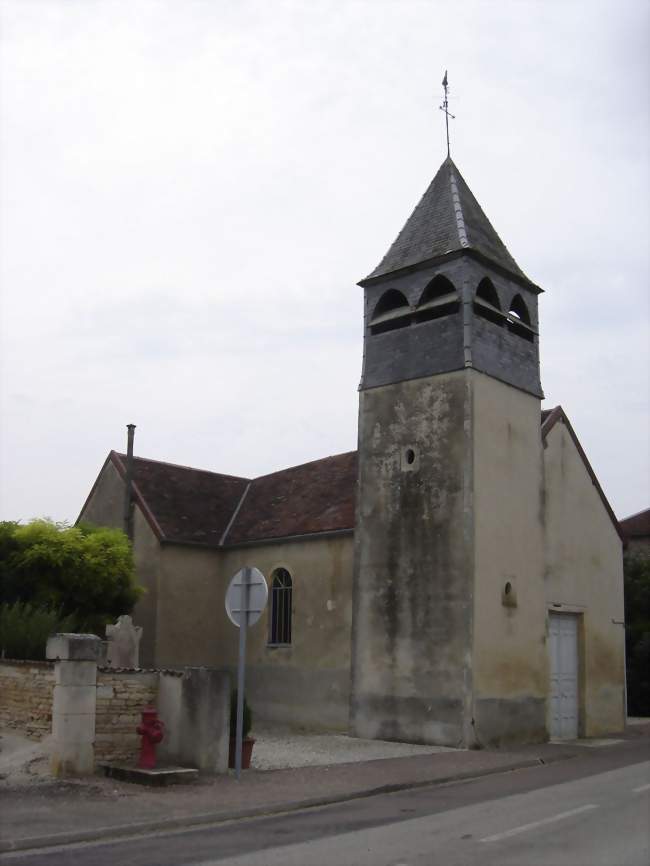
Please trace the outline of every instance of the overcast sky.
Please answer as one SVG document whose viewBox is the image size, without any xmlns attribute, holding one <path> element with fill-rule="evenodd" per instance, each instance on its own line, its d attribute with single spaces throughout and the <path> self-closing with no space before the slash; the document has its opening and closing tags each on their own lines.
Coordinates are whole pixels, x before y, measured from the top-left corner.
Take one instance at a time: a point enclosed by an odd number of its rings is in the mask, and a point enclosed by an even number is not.
<svg viewBox="0 0 650 866">
<path fill-rule="evenodd" d="M 0 276 L 2 289 L 0 518 L 75 520 L 109 449 L 124 450 L 127 422 L 137 423 L 135 454 L 250 477 L 355 448 L 362 341 L 362 290 L 354 284 L 375 268 L 446 155 L 440 81 L 449 69 L 453 159 L 517 262 L 546 292 L 541 298 L 541 352 L 545 407 L 562 403 L 619 518 L 650 506 L 648 453 L 649 7 L 647 0 L 451 2 L 404 0 L 259 0 L 1 0 Z"/>
</svg>

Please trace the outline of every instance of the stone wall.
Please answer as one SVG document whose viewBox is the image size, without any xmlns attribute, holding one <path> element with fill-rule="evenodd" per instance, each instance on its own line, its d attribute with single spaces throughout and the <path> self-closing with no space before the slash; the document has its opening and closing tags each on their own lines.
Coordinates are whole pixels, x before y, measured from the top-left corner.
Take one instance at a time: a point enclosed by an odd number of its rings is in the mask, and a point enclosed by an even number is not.
<svg viewBox="0 0 650 866">
<path fill-rule="evenodd" d="M 99 669 L 97 673 L 97 694 L 95 732 L 95 758 L 97 762 L 118 761 L 134 761 L 138 754 L 140 739 L 136 732 L 136 727 L 140 723 L 142 709 L 148 705 L 157 703 L 159 672 L 138 670 L 122 671 Z"/>
<path fill-rule="evenodd" d="M 63 643 L 91 639 L 99 644 L 98 637 L 83 635 L 56 635 L 47 644 L 54 662 L 0 660 L 0 729 L 8 728 L 35 739 L 42 739 L 52 734 L 51 745 L 52 772 L 58 776 L 93 773 L 96 763 L 136 763 L 141 740 L 136 731 L 144 708 L 149 705 L 156 706 L 165 725 L 165 737 L 160 752 L 161 759 L 174 764 L 183 763 L 207 772 L 227 772 L 231 680 L 227 671 L 202 668 L 185 668 L 181 670 L 156 670 L 96 668 L 96 661 L 77 658 L 74 643 L 65 650 Z"/>
<path fill-rule="evenodd" d="M 30 738 L 41 739 L 51 732 L 52 706 L 54 683 L 54 666 L 52 662 L 38 661 L 16 661 L 2 659 L 0 663 L 0 726 L 13 729 Z"/>
<path fill-rule="evenodd" d="M 359 484 L 355 535 L 354 620 L 352 643 L 352 691 L 350 711 L 351 730 L 354 736 L 454 746 L 471 742 L 470 716 L 472 609 L 472 540 L 470 528 L 471 463 L 468 458 L 471 410 L 469 372 L 460 371 L 360 391 L 359 440 Z"/>
</svg>

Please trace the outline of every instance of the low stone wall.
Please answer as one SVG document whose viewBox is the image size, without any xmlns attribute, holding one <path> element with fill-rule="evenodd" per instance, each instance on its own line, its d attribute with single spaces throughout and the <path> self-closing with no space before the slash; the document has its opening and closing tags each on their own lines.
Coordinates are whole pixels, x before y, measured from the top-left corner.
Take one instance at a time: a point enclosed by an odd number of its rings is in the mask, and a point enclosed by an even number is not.
<svg viewBox="0 0 650 866">
<path fill-rule="evenodd" d="M 51 728 L 54 681 L 54 663 L 49 661 L 23 661 L 2 659 L 0 663 L 0 726 L 13 729 L 30 738 L 40 739 L 50 734 Z"/>
<path fill-rule="evenodd" d="M 135 729 L 141 720 L 141 713 L 144 707 L 157 702 L 159 676 L 158 672 L 139 670 L 118 671 L 100 668 L 97 673 L 97 692 L 95 730 L 95 761 L 100 762 L 133 762 L 137 757 L 140 741 Z"/>
<path fill-rule="evenodd" d="M 165 725 L 165 738 L 160 748 L 160 759 L 175 764 L 181 763 L 210 773 L 227 771 L 231 682 L 228 672 L 204 668 L 184 668 L 180 670 L 132 670 L 97 667 L 99 639 L 91 635 L 62 634 L 50 637 L 47 651 L 52 662 L 0 660 L 0 725 L 38 740 L 52 734 L 50 751 L 52 772 L 57 776 L 86 775 L 93 772 L 97 763 L 136 763 L 141 740 L 136 732 L 144 706 L 156 706 Z"/>
</svg>

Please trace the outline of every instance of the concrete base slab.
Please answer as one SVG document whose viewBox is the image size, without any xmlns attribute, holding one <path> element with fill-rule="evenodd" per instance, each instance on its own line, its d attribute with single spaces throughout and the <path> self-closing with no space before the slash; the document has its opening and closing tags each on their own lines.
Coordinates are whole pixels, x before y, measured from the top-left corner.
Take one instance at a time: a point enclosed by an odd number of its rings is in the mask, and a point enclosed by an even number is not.
<svg viewBox="0 0 650 866">
<path fill-rule="evenodd" d="M 611 746 L 625 741 L 622 739 L 618 739 L 602 738 L 600 739 L 582 739 L 567 741 L 569 740 L 553 739 L 549 741 L 552 745 L 563 745 L 578 746 L 592 748 L 601 748 Z"/>
<path fill-rule="evenodd" d="M 142 769 L 137 767 L 122 765 L 106 765 L 99 765 L 106 776 L 123 781 L 150 786 L 165 786 L 197 781 L 199 773 L 197 769 L 193 768 L 169 767 L 162 767 L 151 769 Z"/>
</svg>

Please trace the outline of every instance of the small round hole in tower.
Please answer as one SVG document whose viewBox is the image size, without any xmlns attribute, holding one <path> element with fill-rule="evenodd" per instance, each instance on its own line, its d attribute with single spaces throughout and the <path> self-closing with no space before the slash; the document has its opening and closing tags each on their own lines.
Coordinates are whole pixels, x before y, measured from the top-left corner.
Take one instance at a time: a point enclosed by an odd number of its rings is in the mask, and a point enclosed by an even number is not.
<svg viewBox="0 0 650 866">
<path fill-rule="evenodd" d="M 407 464 L 410 465 L 414 464 L 415 458 L 415 453 L 413 449 L 409 448 L 408 450 L 407 448 L 405 455 Z"/>
</svg>

